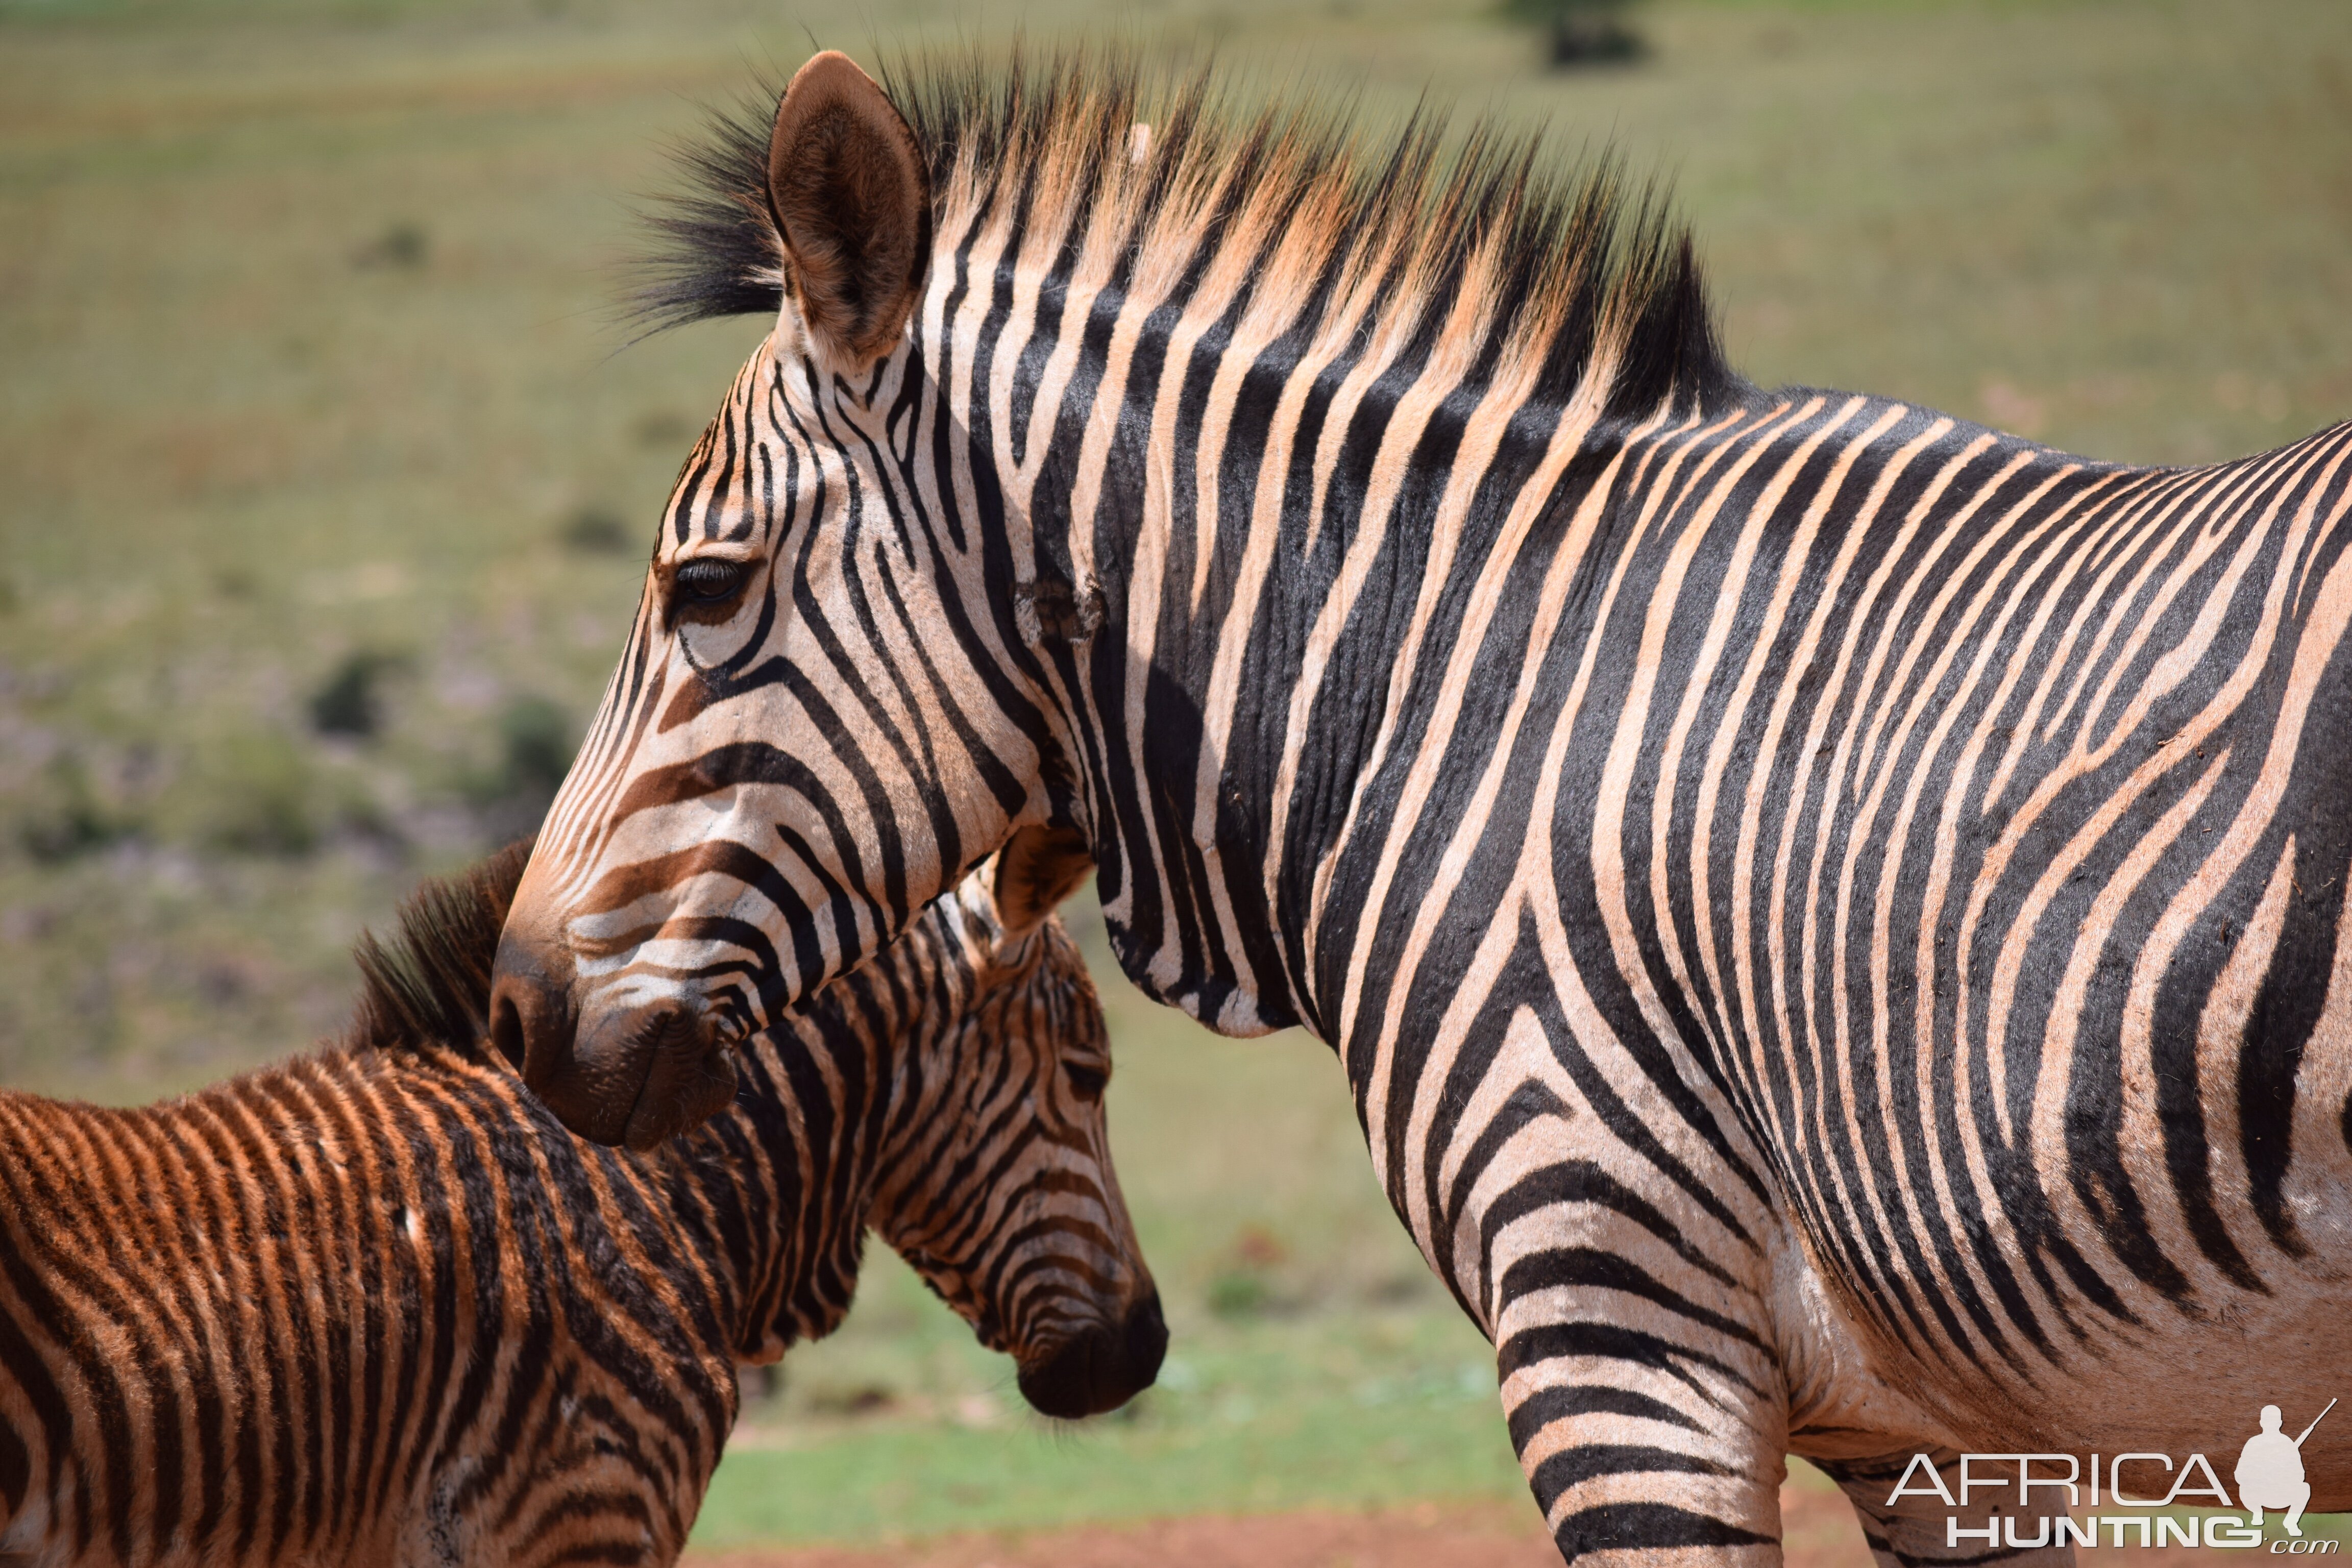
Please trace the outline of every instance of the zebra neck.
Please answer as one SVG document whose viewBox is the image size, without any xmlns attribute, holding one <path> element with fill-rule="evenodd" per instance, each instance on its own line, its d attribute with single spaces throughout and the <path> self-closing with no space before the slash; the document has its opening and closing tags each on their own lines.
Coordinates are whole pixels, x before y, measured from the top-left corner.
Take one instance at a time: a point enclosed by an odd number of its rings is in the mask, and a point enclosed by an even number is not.
<svg viewBox="0 0 2352 1568">
<path fill-rule="evenodd" d="M 1101 893 L 1114 952 L 1139 987 L 1228 1035 L 1304 1025 L 1329 1040 L 1336 1018 L 1326 927 L 1349 926 L 1365 886 L 1339 875 L 1344 851 L 1444 765 L 1443 720 L 1516 681 L 1549 573 L 1591 541 L 1580 506 L 1632 437 L 1670 421 L 1666 412 L 1636 427 L 1604 421 L 1606 366 L 1566 400 L 1536 395 L 1518 366 L 1445 366 L 1432 353 L 1370 370 L 1343 352 L 1317 361 L 1286 342 L 1249 348 L 1153 318 L 1133 334 L 1090 329 L 1067 376 L 1015 388 L 1005 449 L 1027 501 L 1029 563 L 1014 567 L 1024 638 L 1068 644 L 1062 703 L 1097 843 Z M 1117 321 L 1127 302 L 1107 290 L 1089 315 Z M 976 437 L 998 416 L 972 413 Z"/>
<path fill-rule="evenodd" d="M 876 1097 L 859 1041 L 816 1039 L 830 1059 L 832 1083 L 811 1065 L 809 1041 L 782 1026 L 754 1040 L 740 1055 L 739 1094 L 729 1110 L 658 1154 L 679 1221 L 701 1237 L 700 1249 L 740 1356 L 765 1360 L 801 1341 L 823 1337 L 839 1324 L 854 1295 L 872 1181 L 871 1160 L 857 1153 L 871 1145 L 871 1131 L 861 1124 Z"/>
</svg>

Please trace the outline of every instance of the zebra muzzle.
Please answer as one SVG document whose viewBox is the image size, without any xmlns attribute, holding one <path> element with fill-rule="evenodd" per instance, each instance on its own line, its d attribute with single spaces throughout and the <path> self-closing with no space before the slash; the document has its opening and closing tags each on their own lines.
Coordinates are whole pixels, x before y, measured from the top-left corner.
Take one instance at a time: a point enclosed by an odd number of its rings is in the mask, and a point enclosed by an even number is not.
<svg viewBox="0 0 2352 1568">
<path fill-rule="evenodd" d="M 1078 1419 L 1118 1407 L 1156 1381 L 1169 1337 L 1156 1289 L 1128 1307 L 1119 1322 L 1094 1324 L 1063 1341 L 1034 1362 L 1024 1360 L 1017 1383 L 1027 1402 L 1041 1414 L 1062 1419 Z"/>
<path fill-rule="evenodd" d="M 698 1000 L 669 998 L 646 1003 L 599 1007 L 592 1001 L 583 1015 L 575 1015 L 569 988 L 503 956 L 492 1004 L 492 1041 L 519 1068 L 527 1085 L 572 1132 L 593 1142 L 646 1151 L 703 1122 L 732 1101 L 737 1082 L 733 1058 Z"/>
<path fill-rule="evenodd" d="M 623 1140 L 633 1150 L 647 1151 L 672 1137 L 692 1130 L 727 1108 L 735 1096 L 738 1079 L 733 1056 L 720 1039 L 708 1013 L 698 1005 L 658 1007 L 635 1023 L 637 1037 L 632 1048 L 648 1063 L 637 1097 L 624 1130 Z"/>
</svg>

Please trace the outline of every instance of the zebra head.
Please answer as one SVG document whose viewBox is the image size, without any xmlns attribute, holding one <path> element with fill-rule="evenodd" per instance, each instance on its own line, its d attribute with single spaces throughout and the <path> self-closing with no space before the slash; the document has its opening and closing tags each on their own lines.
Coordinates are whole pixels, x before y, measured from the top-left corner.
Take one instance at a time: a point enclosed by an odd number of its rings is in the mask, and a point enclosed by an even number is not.
<svg viewBox="0 0 2352 1568">
<path fill-rule="evenodd" d="M 963 524 L 988 477 L 962 456 L 910 324 L 931 258 L 929 174 L 909 128 L 877 86 L 841 54 L 823 53 L 792 79 L 767 136 L 766 212 L 724 207 L 782 302 L 774 324 L 682 470 L 664 521 L 624 657 L 543 828 L 502 941 L 493 1005 L 494 1036 L 566 1125 L 592 1139 L 645 1148 L 710 1115 L 733 1091 L 732 1045 L 877 949 L 1020 825 L 1049 815 L 1041 780 L 1055 732 L 1046 704 L 1011 670 L 1014 616 L 975 615 L 1006 529 Z"/>
<path fill-rule="evenodd" d="M 1115 1408 L 1153 1382 L 1168 1341 L 1159 1300 L 1117 1181 L 1108 1139 L 1104 1100 L 1111 1066 L 1103 1012 L 1076 945 L 1050 913 L 1090 868 L 1084 857 L 1039 854 L 1033 828 L 943 900 L 940 913 L 955 917 L 973 962 L 972 999 L 916 1052 L 899 1054 L 889 1096 L 891 1131 L 881 1145 L 869 1224 L 991 1347 L 1014 1355 L 1022 1394 L 1042 1414 L 1073 1419 Z"/>
</svg>

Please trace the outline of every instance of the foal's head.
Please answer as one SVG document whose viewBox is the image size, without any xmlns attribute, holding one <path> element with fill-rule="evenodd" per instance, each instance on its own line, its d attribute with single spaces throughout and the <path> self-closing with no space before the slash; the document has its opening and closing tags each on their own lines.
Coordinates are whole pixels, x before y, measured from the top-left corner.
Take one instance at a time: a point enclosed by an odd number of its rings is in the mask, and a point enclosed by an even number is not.
<svg viewBox="0 0 2352 1568">
<path fill-rule="evenodd" d="M 1111 1064 L 1103 1013 L 1077 948 L 1051 910 L 1067 886 L 1044 893 L 1018 862 L 1026 840 L 1021 838 L 943 900 L 936 919 L 959 925 L 975 962 L 972 1000 L 900 1068 L 871 1218 L 874 1227 L 989 1344 L 1017 1358 L 1022 1393 L 1043 1414 L 1073 1418 L 1116 1407 L 1153 1381 L 1168 1341 L 1159 1300 L 1118 1186 L 1108 1141 L 1104 1100 Z"/>
<path fill-rule="evenodd" d="M 1089 862 L 1029 829 L 924 913 L 899 941 L 749 1042 L 730 1108 L 700 1131 L 642 1156 L 596 1153 L 633 1166 L 693 1249 L 743 1283 L 731 1353 L 761 1362 L 837 1326 L 854 1293 L 866 1230 L 877 1231 L 991 1346 L 1016 1359 L 1022 1392 L 1041 1413 L 1072 1419 L 1116 1407 L 1152 1383 L 1167 1342 L 1158 1296 L 1118 1187 L 1108 1142 L 1104 1099 L 1110 1066 L 1106 1022 L 1081 955 L 1052 910 L 1087 873 Z M 351 1043 L 399 1053 L 414 1046 L 453 1047 L 475 1068 L 491 1062 L 483 1039 L 492 954 L 529 849 L 520 844 L 458 877 L 426 884 L 404 910 L 399 941 L 388 949 L 363 939 L 358 955 L 367 981 Z"/>
<path fill-rule="evenodd" d="M 1028 830 L 938 902 L 875 962 L 821 990 L 808 1007 L 756 1037 L 746 1054 L 746 1085 L 736 1108 L 772 1160 L 798 1157 L 820 1186 L 826 1241 L 794 1268 L 761 1349 L 778 1353 L 788 1340 L 826 1332 L 846 1307 L 862 1229 L 877 1232 L 990 1346 L 1015 1357 L 1023 1394 L 1043 1414 L 1074 1418 L 1114 1408 L 1153 1382 L 1167 1340 L 1157 1293 L 1118 1188 L 1107 1138 L 1105 1099 L 1111 1066 L 1104 1016 L 1079 951 L 1052 910 L 1090 868 L 1083 854 L 1056 853 L 1037 830 Z M 698 1163 L 717 1173 L 727 1163 L 703 1150 Z M 809 1217 L 780 1214 L 780 1226 Z"/>
</svg>

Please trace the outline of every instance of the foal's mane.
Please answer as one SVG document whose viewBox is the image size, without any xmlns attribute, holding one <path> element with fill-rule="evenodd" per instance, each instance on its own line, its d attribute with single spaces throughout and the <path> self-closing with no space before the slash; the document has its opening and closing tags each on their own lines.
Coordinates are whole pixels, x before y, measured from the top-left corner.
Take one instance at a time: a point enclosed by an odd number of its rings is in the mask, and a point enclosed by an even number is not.
<svg viewBox="0 0 2352 1568">
<path fill-rule="evenodd" d="M 1395 133 L 1369 133 L 1350 110 L 1297 98 L 1250 110 L 1213 68 L 1175 78 L 1125 52 L 1077 48 L 989 65 L 976 56 L 894 62 L 880 79 L 925 152 L 933 189 L 936 267 L 979 236 L 1071 288 L 1160 298 L 1171 289 L 1215 302 L 1235 345 L 1424 361 L 1475 384 L 1507 383 L 1524 398 L 1565 404 L 1581 388 L 1609 416 L 1642 416 L 1660 407 L 1714 408 L 1746 393 L 1719 347 L 1689 238 L 1654 184 L 1631 188 L 1612 154 L 1553 167 L 1538 135 L 1514 136 L 1483 121 L 1456 137 L 1442 114 L 1418 111 Z M 701 139 L 678 152 L 687 184 L 650 216 L 660 239 L 631 303 L 633 318 L 650 331 L 711 318 L 779 310 L 785 262 L 766 193 L 768 138 L 777 91 L 767 89 L 713 118 Z"/>
<path fill-rule="evenodd" d="M 368 931 L 355 944 L 354 956 L 362 976 L 362 991 L 345 1040 L 348 1046 L 396 1051 L 436 1045 L 471 1052 L 481 1048 L 487 1026 L 492 968 L 503 927 L 532 846 L 526 838 L 449 877 L 426 879 L 400 907 L 397 931 L 387 945 Z"/>
</svg>

